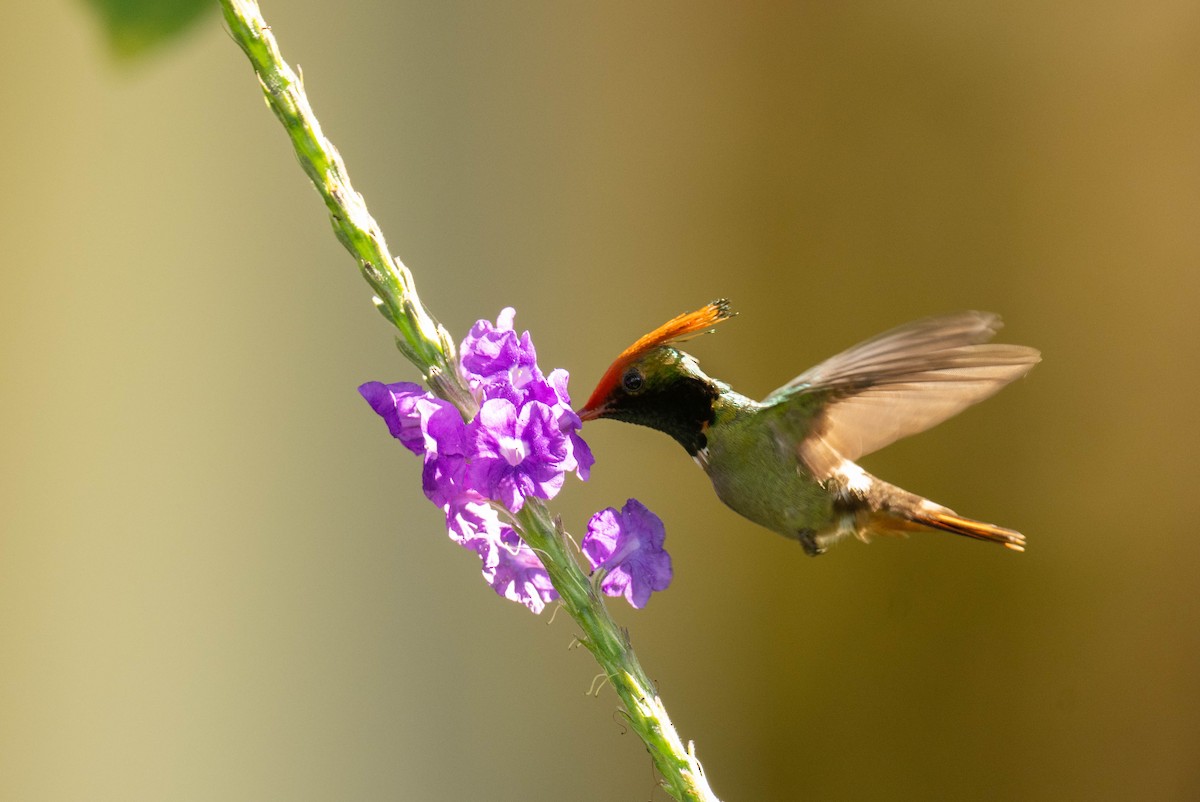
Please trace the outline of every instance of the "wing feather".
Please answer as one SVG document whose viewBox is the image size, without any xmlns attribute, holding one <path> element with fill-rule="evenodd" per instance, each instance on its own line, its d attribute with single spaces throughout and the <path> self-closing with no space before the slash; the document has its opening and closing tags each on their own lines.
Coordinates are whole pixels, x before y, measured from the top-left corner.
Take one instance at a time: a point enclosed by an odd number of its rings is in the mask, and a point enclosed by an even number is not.
<svg viewBox="0 0 1200 802">
<path fill-rule="evenodd" d="M 1038 350 L 1024 346 L 987 343 L 1001 326 L 999 316 L 983 312 L 965 312 L 920 320 L 885 332 L 817 365 L 770 394 L 764 402 L 811 410 L 816 395 L 824 402 L 801 447 L 801 455 L 814 474 L 825 479 L 844 459 L 855 460 L 907 436 L 929 429 L 999 391 L 1002 387 L 1027 373 L 1041 359 Z"/>
</svg>

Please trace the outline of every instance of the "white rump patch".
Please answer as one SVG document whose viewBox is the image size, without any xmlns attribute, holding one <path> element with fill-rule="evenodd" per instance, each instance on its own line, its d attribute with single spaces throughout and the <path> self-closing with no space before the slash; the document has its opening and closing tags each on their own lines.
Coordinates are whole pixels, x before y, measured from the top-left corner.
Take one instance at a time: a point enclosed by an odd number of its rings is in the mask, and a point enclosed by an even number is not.
<svg viewBox="0 0 1200 802">
<path fill-rule="evenodd" d="M 857 464 L 849 460 L 843 460 L 837 467 L 834 472 L 848 490 L 856 494 L 865 495 L 870 489 L 874 480 Z"/>
</svg>

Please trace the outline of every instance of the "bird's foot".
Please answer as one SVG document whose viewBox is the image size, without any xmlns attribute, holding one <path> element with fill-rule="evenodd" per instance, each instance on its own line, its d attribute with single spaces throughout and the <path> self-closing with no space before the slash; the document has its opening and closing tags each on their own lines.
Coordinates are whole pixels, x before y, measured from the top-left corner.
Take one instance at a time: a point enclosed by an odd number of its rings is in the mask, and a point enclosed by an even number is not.
<svg viewBox="0 0 1200 802">
<path fill-rule="evenodd" d="M 818 542 L 816 529 L 802 529 L 797 534 L 797 538 L 808 556 L 814 557 L 824 553 L 825 549 Z"/>
</svg>

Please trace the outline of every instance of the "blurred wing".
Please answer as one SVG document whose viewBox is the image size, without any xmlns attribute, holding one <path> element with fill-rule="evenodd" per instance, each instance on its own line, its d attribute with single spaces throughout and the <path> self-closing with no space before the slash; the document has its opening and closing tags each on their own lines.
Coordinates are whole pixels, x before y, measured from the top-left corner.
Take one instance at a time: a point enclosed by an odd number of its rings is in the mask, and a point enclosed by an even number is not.
<svg viewBox="0 0 1200 802">
<path fill-rule="evenodd" d="M 1029 347 L 987 343 L 1002 325 L 997 315 L 981 312 L 965 312 L 920 320 L 889 331 L 864 342 L 812 368 L 770 394 L 764 404 L 793 408 L 812 419 L 800 448 L 803 459 L 816 476 L 825 478 L 845 459 L 855 460 L 902 438 L 929 429 L 991 395 L 1029 371 L 1041 359 L 1038 350 Z"/>
</svg>

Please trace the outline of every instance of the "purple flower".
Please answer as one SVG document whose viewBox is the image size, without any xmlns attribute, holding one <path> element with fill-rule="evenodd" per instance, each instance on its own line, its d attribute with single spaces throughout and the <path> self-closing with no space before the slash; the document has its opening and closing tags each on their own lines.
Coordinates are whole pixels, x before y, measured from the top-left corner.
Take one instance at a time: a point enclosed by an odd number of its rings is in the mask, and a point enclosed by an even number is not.
<svg viewBox="0 0 1200 802">
<path fill-rule="evenodd" d="M 554 411 L 542 402 L 530 402 L 518 411 L 513 403 L 505 399 L 491 399 L 484 402 L 477 417 L 475 435 L 475 451 L 470 467 L 471 483 L 479 492 L 502 503 L 514 512 L 521 510 L 525 497 L 553 498 L 562 486 L 565 469 L 575 466 L 568 438 L 559 427 Z"/>
<path fill-rule="evenodd" d="M 447 507 L 447 523 L 453 539 L 465 548 L 475 551 L 481 560 L 483 577 L 499 595 L 526 605 L 533 613 L 541 613 L 546 603 L 559 598 L 539 558 L 509 525 L 502 523 L 496 510 L 485 499 L 469 492 L 452 502 Z"/>
<path fill-rule="evenodd" d="M 418 411 L 421 415 L 421 426 L 424 448 L 424 463 L 422 475 L 422 486 L 426 496 L 435 504 L 444 508 L 450 500 L 471 489 L 467 473 L 469 461 L 473 453 L 471 429 L 463 420 L 456 407 L 439 399 L 417 403 Z"/>
<path fill-rule="evenodd" d="M 565 370 L 556 369 L 546 378 L 537 365 L 536 352 L 528 332 L 518 337 L 513 327 L 515 312 L 510 306 L 501 311 L 495 325 L 485 320 L 478 321 L 461 344 L 461 364 L 469 385 L 483 402 L 496 399 L 506 399 L 519 411 L 533 401 L 551 407 L 560 430 L 567 435 L 568 454 L 560 466 L 562 471 L 575 471 L 582 480 L 587 480 L 594 457 L 578 433 L 581 423 L 571 407 L 567 386 L 569 375 Z"/>
<path fill-rule="evenodd" d="M 358 389 L 360 394 L 385 421 L 393 437 L 398 438 L 406 448 L 419 455 L 424 452 L 424 443 L 419 412 L 416 407 L 418 401 L 433 397 L 417 384 L 406 382 L 386 384 L 374 381 L 362 384 Z"/>
<path fill-rule="evenodd" d="M 359 391 L 385 421 L 390 431 L 407 449 L 424 458 L 422 481 L 426 497 L 443 508 L 449 500 L 466 489 L 466 465 L 471 452 L 467 426 L 454 406 L 411 383 L 383 384 L 379 382 L 370 382 L 360 386 Z"/>
<path fill-rule="evenodd" d="M 587 444 L 577 432 L 582 426 L 582 421 L 572 408 L 567 388 L 569 373 L 562 369 L 554 369 L 548 378 L 548 385 L 553 389 L 557 403 L 554 408 L 560 430 L 567 434 L 571 452 L 571 464 L 563 470 L 574 470 L 581 481 L 587 481 L 590 475 L 590 468 L 595 462 L 594 457 Z"/>
<path fill-rule="evenodd" d="M 652 592 L 665 590 L 671 582 L 672 570 L 670 556 L 663 548 L 665 530 L 662 521 L 637 500 L 630 498 L 620 511 L 611 507 L 594 514 L 588 526 L 588 532 L 580 546 L 594 569 L 607 571 L 601 582 L 601 591 L 610 596 L 624 595 L 633 608 L 643 608 L 648 601 Z"/>
<path fill-rule="evenodd" d="M 447 503 L 446 508 L 447 526 L 451 539 L 465 547 L 478 549 L 478 544 L 493 544 L 499 542 L 505 530 L 511 528 L 501 522 L 497 510 L 484 498 L 475 492 L 467 492 L 460 495 Z M 487 562 L 487 558 L 481 552 L 480 556 Z"/>
<path fill-rule="evenodd" d="M 546 604 L 559 598 L 551 583 L 548 575 L 536 553 L 510 529 L 506 536 L 502 537 L 496 553 L 498 560 L 490 570 L 485 562 L 483 576 L 498 594 L 508 599 L 523 604 L 535 614 L 541 613 Z"/>
<path fill-rule="evenodd" d="M 509 307 L 501 311 L 494 326 L 489 321 L 481 320 L 474 325 L 460 347 L 460 362 L 471 389 L 480 393 L 483 399 L 504 397 L 518 404 L 525 399 L 520 395 L 530 382 L 544 380 L 537 365 L 535 349 L 528 331 L 518 338 L 513 326 L 515 310 Z"/>
</svg>

